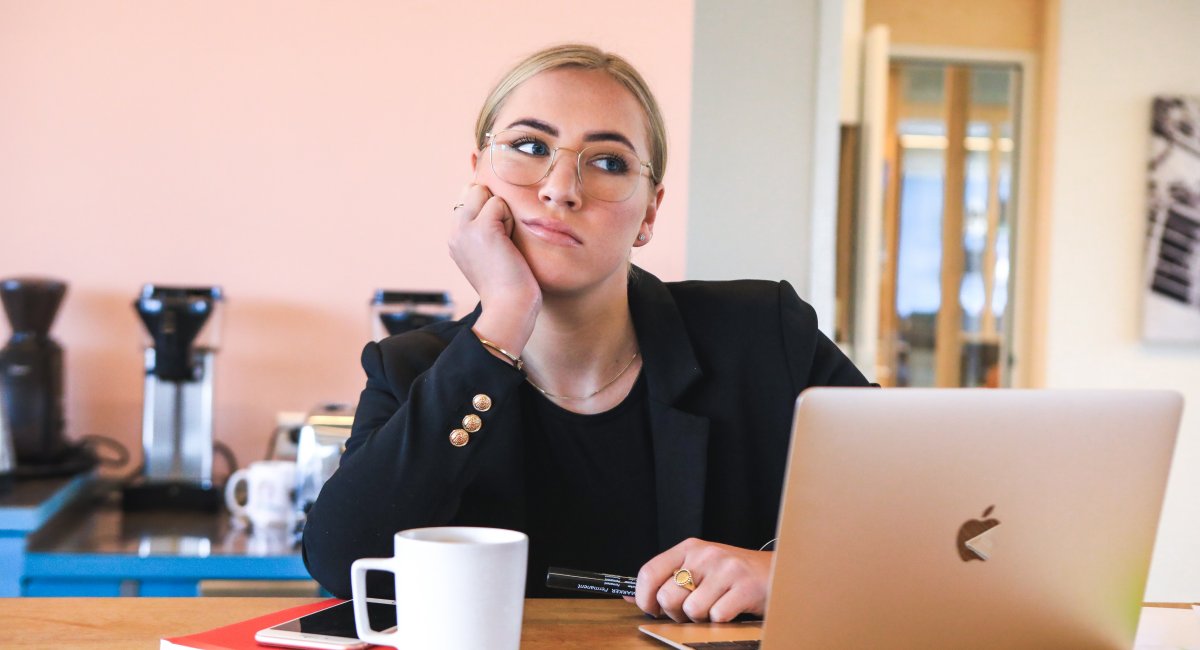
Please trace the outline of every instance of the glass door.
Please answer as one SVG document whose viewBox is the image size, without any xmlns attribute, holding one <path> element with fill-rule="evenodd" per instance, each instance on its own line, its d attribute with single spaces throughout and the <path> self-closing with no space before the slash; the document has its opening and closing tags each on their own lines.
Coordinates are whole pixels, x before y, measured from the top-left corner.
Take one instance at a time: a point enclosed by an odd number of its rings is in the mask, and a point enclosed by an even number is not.
<svg viewBox="0 0 1200 650">
<path fill-rule="evenodd" d="M 1017 66 L 893 60 L 889 69 L 887 130 L 884 149 L 885 172 L 877 359 L 880 383 L 891 386 L 996 387 L 1011 386 L 1012 286 L 1016 141 L 1021 73 Z"/>
</svg>

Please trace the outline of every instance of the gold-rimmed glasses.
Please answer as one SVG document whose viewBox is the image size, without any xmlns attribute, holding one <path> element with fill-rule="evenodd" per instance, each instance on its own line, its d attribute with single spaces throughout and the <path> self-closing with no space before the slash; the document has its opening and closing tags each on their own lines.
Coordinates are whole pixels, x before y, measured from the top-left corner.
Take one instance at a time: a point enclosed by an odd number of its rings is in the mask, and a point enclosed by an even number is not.
<svg viewBox="0 0 1200 650">
<path fill-rule="evenodd" d="M 575 170 L 577 179 L 584 194 L 594 199 L 609 202 L 621 202 L 633 195 L 645 170 L 652 172 L 651 163 L 640 159 L 631 148 L 616 142 L 602 142 L 585 147 L 577 152 Z M 490 164 L 497 177 L 510 184 L 521 186 L 533 185 L 545 179 L 553 168 L 560 150 L 576 152 L 570 148 L 554 146 L 546 135 L 535 132 L 517 129 L 509 129 L 493 133 L 487 133 Z"/>
</svg>

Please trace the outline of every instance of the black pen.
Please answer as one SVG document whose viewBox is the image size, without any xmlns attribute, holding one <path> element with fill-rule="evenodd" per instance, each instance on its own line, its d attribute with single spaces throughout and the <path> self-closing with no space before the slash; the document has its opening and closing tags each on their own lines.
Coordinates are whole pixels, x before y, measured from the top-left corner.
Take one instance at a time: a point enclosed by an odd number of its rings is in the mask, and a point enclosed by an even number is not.
<svg viewBox="0 0 1200 650">
<path fill-rule="evenodd" d="M 636 596 L 636 578 L 581 570 L 550 567 L 547 572 L 546 586 L 551 588 L 582 592 L 606 594 L 617 596 Z"/>
</svg>

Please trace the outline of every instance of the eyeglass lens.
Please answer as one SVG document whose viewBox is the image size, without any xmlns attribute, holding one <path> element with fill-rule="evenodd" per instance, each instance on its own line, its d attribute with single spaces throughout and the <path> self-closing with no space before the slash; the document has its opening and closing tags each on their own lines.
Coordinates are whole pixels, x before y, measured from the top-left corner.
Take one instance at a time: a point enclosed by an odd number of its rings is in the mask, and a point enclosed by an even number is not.
<svg viewBox="0 0 1200 650">
<path fill-rule="evenodd" d="M 634 151 L 616 143 L 603 143 L 583 148 L 575 158 L 577 176 L 584 194 L 601 201 L 623 201 L 632 195 L 640 179 L 642 164 Z M 491 144 L 491 165 L 494 172 L 501 180 L 516 185 L 525 186 L 537 183 L 547 176 L 556 158 L 556 149 L 540 134 L 518 130 L 505 130 L 494 135 Z M 565 161 L 570 161 L 571 156 L 567 153 Z M 561 151 L 574 153 L 569 148 Z"/>
</svg>

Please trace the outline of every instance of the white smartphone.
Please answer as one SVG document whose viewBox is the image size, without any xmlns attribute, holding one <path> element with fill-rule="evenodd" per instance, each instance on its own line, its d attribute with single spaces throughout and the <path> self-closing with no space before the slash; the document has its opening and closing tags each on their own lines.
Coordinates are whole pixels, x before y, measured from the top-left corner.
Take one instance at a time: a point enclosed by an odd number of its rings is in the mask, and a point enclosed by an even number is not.
<svg viewBox="0 0 1200 650">
<path fill-rule="evenodd" d="M 357 637 L 352 601 L 346 601 L 257 632 L 254 638 L 259 644 L 316 650 L 354 650 L 366 648 L 370 645 Z M 396 625 L 396 615 L 395 602 L 391 600 L 368 598 L 368 616 L 373 629 L 384 632 L 394 629 Z"/>
</svg>

